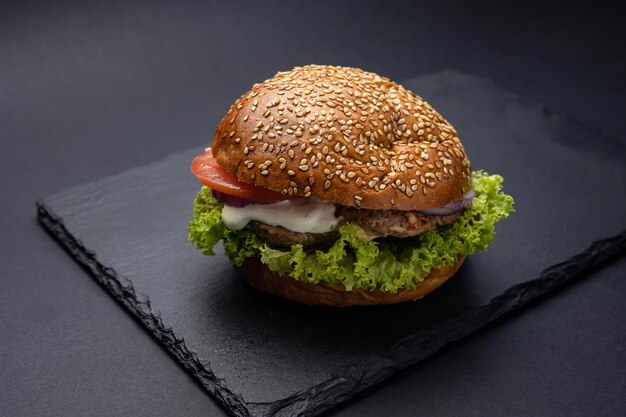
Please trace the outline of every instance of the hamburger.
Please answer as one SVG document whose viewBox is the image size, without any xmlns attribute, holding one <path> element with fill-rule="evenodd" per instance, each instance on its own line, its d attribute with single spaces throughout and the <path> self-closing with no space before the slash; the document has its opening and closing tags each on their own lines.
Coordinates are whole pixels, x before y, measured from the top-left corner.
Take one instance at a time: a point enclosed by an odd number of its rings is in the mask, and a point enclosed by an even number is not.
<svg viewBox="0 0 626 417">
<path fill-rule="evenodd" d="M 484 251 L 495 238 L 494 224 L 512 213 L 513 198 L 501 192 L 502 177 L 473 170 L 455 129 L 422 98 L 384 77 L 355 68 L 310 65 L 283 72 L 257 85 L 237 99 L 218 125 L 211 146 L 194 159 L 190 168 L 203 185 L 195 200 L 193 219 L 189 226 L 189 240 L 206 255 L 215 255 L 214 248 L 219 241 L 243 280 L 256 289 L 310 305 L 344 306 L 390 304 L 419 299 L 444 284 L 461 266 L 468 254 Z"/>
</svg>

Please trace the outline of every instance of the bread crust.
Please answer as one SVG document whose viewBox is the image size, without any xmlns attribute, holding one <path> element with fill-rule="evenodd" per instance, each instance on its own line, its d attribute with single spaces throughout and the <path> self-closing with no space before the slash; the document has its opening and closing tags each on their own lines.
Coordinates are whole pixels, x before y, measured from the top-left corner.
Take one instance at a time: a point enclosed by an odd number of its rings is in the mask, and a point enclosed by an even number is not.
<svg viewBox="0 0 626 417">
<path fill-rule="evenodd" d="M 393 304 L 420 299 L 445 283 L 460 267 L 465 259 L 463 255 L 454 264 L 431 270 L 428 276 L 413 289 L 407 289 L 392 293 L 385 292 L 378 290 L 370 291 L 356 288 L 348 292 L 343 286 L 329 286 L 322 284 L 312 284 L 297 280 L 288 276 L 271 271 L 259 258 L 247 258 L 242 265 L 236 268 L 240 276 L 247 284 L 256 289 L 283 297 L 302 304 L 338 307 Z"/>
<path fill-rule="evenodd" d="M 280 73 L 259 84 L 236 100 L 220 123 L 214 135 L 212 150 L 217 162 L 240 181 L 254 184 L 280 192 L 287 196 L 317 197 L 324 201 L 349 206 L 381 210 L 420 210 L 442 206 L 463 196 L 470 188 L 471 168 L 463 147 L 454 128 L 426 102 L 410 91 L 384 77 L 354 68 L 311 65 Z"/>
</svg>

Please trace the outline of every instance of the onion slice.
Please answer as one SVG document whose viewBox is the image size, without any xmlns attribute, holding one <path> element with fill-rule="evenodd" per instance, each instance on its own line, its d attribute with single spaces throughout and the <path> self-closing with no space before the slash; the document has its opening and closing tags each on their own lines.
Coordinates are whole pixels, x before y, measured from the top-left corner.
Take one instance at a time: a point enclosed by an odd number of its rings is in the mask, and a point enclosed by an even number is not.
<svg viewBox="0 0 626 417">
<path fill-rule="evenodd" d="M 475 192 L 473 189 L 468 192 L 460 199 L 447 204 L 444 206 L 431 209 L 421 210 L 420 209 L 420 213 L 428 215 L 435 215 L 440 216 L 451 215 L 456 213 L 467 207 L 470 207 L 475 196 Z"/>
<path fill-rule="evenodd" d="M 442 216 L 455 214 L 465 208 L 470 207 L 475 196 L 474 190 L 470 190 L 460 199 L 452 202 L 440 207 L 418 211 L 423 214 Z M 283 200 L 254 200 L 246 199 L 221 192 L 216 190 L 212 190 L 213 197 L 224 205 L 235 207 L 244 207 L 250 204 L 274 204 Z"/>
<path fill-rule="evenodd" d="M 237 207 L 242 207 L 246 206 L 250 204 L 270 204 L 279 202 L 284 200 L 254 200 L 246 199 L 228 194 L 212 189 L 211 191 L 214 198 L 223 204 L 228 206 Z"/>
</svg>

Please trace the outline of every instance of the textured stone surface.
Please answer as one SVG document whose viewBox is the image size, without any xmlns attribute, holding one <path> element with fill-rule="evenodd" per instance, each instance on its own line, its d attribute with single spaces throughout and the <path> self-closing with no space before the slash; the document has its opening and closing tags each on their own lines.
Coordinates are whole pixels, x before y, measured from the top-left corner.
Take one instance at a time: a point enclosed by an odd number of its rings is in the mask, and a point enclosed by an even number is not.
<svg viewBox="0 0 626 417">
<path fill-rule="evenodd" d="M 217 399 L 236 415 L 315 415 L 433 353 L 447 343 L 461 338 L 498 318 L 582 276 L 605 261 L 624 253 L 624 234 L 594 244 L 590 242 L 618 233 L 626 227 L 614 190 L 624 188 L 623 146 L 544 112 L 540 106 L 525 102 L 485 80 L 450 72 L 403 83 L 430 101 L 458 130 L 474 167 L 504 175 L 506 191 L 514 195 L 518 212 L 498 227 L 498 240 L 487 253 L 472 257 L 453 280 L 423 301 L 396 306 L 337 310 L 300 306 L 252 291 L 239 282 L 223 254 L 211 259 L 201 255 L 186 242 L 186 224 L 190 216 L 192 199 L 198 188 L 187 167 L 197 149 L 172 156 L 163 161 L 48 197 L 39 203 L 39 219 L 65 247 L 183 363 Z"/>
</svg>

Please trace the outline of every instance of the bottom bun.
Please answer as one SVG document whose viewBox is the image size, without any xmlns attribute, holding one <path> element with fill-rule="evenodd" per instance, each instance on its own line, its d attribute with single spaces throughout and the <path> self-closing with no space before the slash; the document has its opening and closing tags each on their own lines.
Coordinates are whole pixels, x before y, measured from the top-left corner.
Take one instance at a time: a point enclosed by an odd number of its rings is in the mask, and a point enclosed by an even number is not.
<svg viewBox="0 0 626 417">
<path fill-rule="evenodd" d="M 311 305 L 322 305 L 338 307 L 393 304 L 420 299 L 446 282 L 460 267 L 465 259 L 463 255 L 454 264 L 431 270 L 428 276 L 413 289 L 406 289 L 391 293 L 376 290 L 372 291 L 356 288 L 348 292 L 344 286 L 330 286 L 322 284 L 310 284 L 272 271 L 257 258 L 247 258 L 240 267 L 236 268 L 240 276 L 248 285 L 259 290 L 276 295 L 301 303 Z"/>
</svg>

